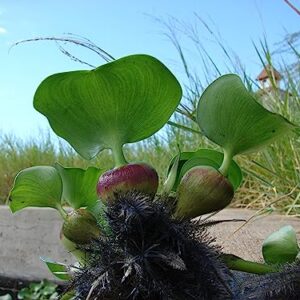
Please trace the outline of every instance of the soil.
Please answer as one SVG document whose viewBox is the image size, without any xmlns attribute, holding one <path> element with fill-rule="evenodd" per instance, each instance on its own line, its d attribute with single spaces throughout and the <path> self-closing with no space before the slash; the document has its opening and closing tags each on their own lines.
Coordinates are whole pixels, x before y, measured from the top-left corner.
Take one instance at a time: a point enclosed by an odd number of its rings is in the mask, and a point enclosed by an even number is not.
<svg viewBox="0 0 300 300">
<path fill-rule="evenodd" d="M 31 281 L 19 279 L 11 278 L 0 276 L 0 296 L 7 295 L 5 294 L 9 294 L 14 298 L 12 299 L 17 299 L 17 295 L 18 291 L 25 287 L 28 287 L 30 283 L 35 282 L 39 282 L 37 281 Z M 58 284 L 58 290 L 62 291 L 64 287 L 60 284 Z M 56 282 L 55 282 L 56 284 L 58 283 Z"/>
</svg>

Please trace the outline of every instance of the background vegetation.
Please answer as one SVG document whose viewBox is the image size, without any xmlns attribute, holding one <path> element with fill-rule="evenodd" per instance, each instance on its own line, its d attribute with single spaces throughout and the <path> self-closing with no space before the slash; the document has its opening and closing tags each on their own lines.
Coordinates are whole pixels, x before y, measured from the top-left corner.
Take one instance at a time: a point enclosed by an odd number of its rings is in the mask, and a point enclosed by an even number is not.
<svg viewBox="0 0 300 300">
<path fill-rule="evenodd" d="M 184 98 L 172 120 L 164 130 L 147 140 L 134 145 L 128 145 L 124 151 L 129 161 L 145 161 L 157 168 L 162 182 L 165 179 L 167 168 L 172 157 L 178 152 L 178 148 L 182 151 L 193 151 L 202 147 L 217 148 L 202 135 L 194 121 L 196 104 L 204 88 L 221 74 L 228 73 L 237 73 L 243 78 L 246 85 L 254 94 L 260 102 L 271 110 L 281 114 L 294 123 L 300 124 L 300 54 L 299 50 L 300 32 L 287 35 L 285 39 L 276 45 L 272 45 L 276 51 L 271 51 L 266 39 L 253 46 L 257 54 L 257 60 L 262 65 L 275 65 L 284 77 L 281 88 L 289 92 L 283 93 L 273 83 L 273 92 L 262 97 L 257 82 L 247 75 L 246 64 L 240 61 L 237 54 L 229 48 L 215 32 L 202 20 L 196 16 L 198 25 L 205 29 L 219 49 L 220 54 L 224 59 L 223 66 L 217 66 L 214 58 L 210 56 L 209 51 L 202 42 L 197 31 L 197 27 L 183 24 L 176 20 L 161 23 L 167 28 L 166 34 L 177 49 L 181 65 L 186 78 L 183 83 L 184 89 Z M 283 213 L 300 215 L 300 136 L 286 137 L 254 155 L 237 157 L 244 173 L 244 182 L 236 195 L 233 206 L 260 209 L 262 213 L 276 210 Z M 15 175 L 19 170 L 36 165 L 52 165 L 57 161 L 66 166 L 86 167 L 90 165 L 94 165 L 107 169 L 112 166 L 112 158 L 107 150 L 91 161 L 86 161 L 81 158 L 64 142 L 58 139 L 54 140 L 49 133 L 41 132 L 40 137 L 24 140 L 4 133 L 0 134 L 0 202 L 5 203 Z"/>
</svg>

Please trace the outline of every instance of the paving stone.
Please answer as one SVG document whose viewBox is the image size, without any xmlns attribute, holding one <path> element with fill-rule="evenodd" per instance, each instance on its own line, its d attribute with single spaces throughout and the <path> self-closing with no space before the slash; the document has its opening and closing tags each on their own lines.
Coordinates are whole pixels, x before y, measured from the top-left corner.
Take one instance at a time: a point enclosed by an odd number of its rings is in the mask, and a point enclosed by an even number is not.
<svg viewBox="0 0 300 300">
<path fill-rule="evenodd" d="M 13 215 L 7 207 L 0 206 L 0 276 L 5 276 L 13 278 L 36 279 L 54 279 L 44 264 L 38 257 L 44 256 L 60 262 L 70 264 L 74 262 L 72 255 L 65 250 L 59 241 L 59 234 L 62 223 L 60 217 L 56 211 L 52 209 L 40 208 L 29 208 Z M 269 234 L 285 225 L 293 225 L 300 239 L 300 219 L 293 217 L 289 217 L 277 215 L 271 215 L 266 217 L 260 217 L 233 234 L 236 229 L 242 224 L 240 223 L 225 223 L 214 226 L 211 230 L 211 234 L 217 238 L 218 244 L 222 245 L 224 251 L 243 257 L 243 258 L 257 261 L 261 260 L 261 248 L 262 242 Z M 248 219 L 256 212 L 252 211 L 239 209 L 227 209 L 218 214 L 214 219 Z"/>
<path fill-rule="evenodd" d="M 244 226 L 242 227 L 243 222 L 231 222 L 222 223 L 213 227 L 210 229 L 211 235 L 216 237 L 217 243 L 223 247 L 224 252 L 231 253 L 241 257 L 245 259 L 257 261 L 262 261 L 261 247 L 264 240 L 268 235 L 286 225 L 292 225 L 296 231 L 299 241 L 300 239 L 300 218 L 275 214 L 270 214 L 272 215 L 257 216 Z M 225 209 L 213 218 L 220 220 L 241 219 L 248 220 L 251 216 L 255 215 L 256 211 L 243 209 Z"/>
<path fill-rule="evenodd" d="M 59 235 L 62 222 L 59 215 L 54 209 L 40 208 L 36 208 L 24 209 L 23 211 L 12 214 L 7 207 L 0 206 L 0 275 L 13 278 L 36 279 L 40 279 L 45 278 L 54 280 L 54 276 L 50 274 L 44 263 L 40 260 L 40 256 L 44 256 L 63 263 L 73 263 L 72 255 L 64 249 L 59 240 Z"/>
</svg>

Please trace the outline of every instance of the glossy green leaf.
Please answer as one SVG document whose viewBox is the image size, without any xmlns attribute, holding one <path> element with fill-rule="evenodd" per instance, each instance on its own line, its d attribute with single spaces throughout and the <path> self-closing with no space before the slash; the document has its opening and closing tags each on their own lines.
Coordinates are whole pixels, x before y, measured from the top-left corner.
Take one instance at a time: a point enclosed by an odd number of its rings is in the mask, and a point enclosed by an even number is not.
<svg viewBox="0 0 300 300">
<path fill-rule="evenodd" d="M 26 299 L 26 298 L 28 299 L 31 295 L 29 288 L 24 288 L 18 292 L 18 298 L 19 300 L 22 299 Z"/>
<path fill-rule="evenodd" d="M 55 262 L 47 258 L 43 257 L 39 258 L 45 263 L 52 274 L 56 277 L 62 280 L 66 280 L 66 281 L 71 279 L 67 266 L 64 264 Z"/>
<path fill-rule="evenodd" d="M 18 293 L 17 297 L 18 299 L 31 300 L 42 300 L 49 299 L 49 300 L 53 299 L 58 299 L 58 293 L 56 290 L 58 286 L 56 284 L 46 280 L 42 280 L 41 282 L 36 282 L 30 283 L 28 287 L 25 287 L 21 289 Z"/>
<path fill-rule="evenodd" d="M 60 300 L 75 300 L 76 298 L 75 293 L 74 291 L 70 291 L 66 293 L 61 296 Z"/>
<path fill-rule="evenodd" d="M 2 296 L 0 296 L 0 300 L 12 300 L 13 299 L 11 295 L 7 294 L 6 294 Z"/>
<path fill-rule="evenodd" d="M 169 195 L 170 193 L 173 189 L 175 185 L 178 174 L 179 163 L 180 163 L 181 152 L 179 150 L 179 154 L 175 156 L 173 160 L 172 161 L 172 165 L 170 165 L 167 178 L 164 184 L 162 191 L 162 195 L 165 196 Z"/>
<path fill-rule="evenodd" d="M 160 129 L 167 122 L 179 103 L 182 93 L 179 83 L 170 71 L 159 60 L 147 55 L 131 55 L 101 66 L 91 71 L 75 71 L 55 74 L 45 79 L 38 88 L 34 97 L 34 107 L 48 118 L 49 122 L 55 133 L 68 141 L 79 154 L 88 159 L 93 157 L 104 148 L 119 149 L 123 144 L 139 141 L 150 136 Z"/>
<path fill-rule="evenodd" d="M 66 168 L 60 165 L 61 164 L 56 164 L 56 168 L 61 176 L 63 184 L 63 194 L 62 199 L 74 208 L 77 209 L 81 207 L 93 206 L 98 199 L 96 188 L 99 177 L 103 172 L 103 170 L 94 167 L 90 167 L 85 170 L 78 168 Z"/>
<path fill-rule="evenodd" d="M 297 238 L 295 230 L 292 226 L 284 226 L 277 231 L 271 234 L 264 242 L 262 247 L 262 251 L 265 262 L 269 264 L 280 264 L 291 263 L 295 261 L 298 254 L 300 250 L 297 242 Z"/>
<path fill-rule="evenodd" d="M 182 152 L 180 158 L 177 170 L 177 178 L 173 190 L 176 190 L 178 185 L 183 177 L 187 171 L 196 166 L 210 166 L 216 169 L 218 169 L 222 163 L 223 159 L 223 153 L 214 150 L 208 149 L 200 149 L 195 152 Z M 233 186 L 235 191 L 240 185 L 242 181 L 242 173 L 240 168 L 236 162 L 232 160 L 229 168 L 227 177 Z M 170 166 L 169 171 L 174 162 L 175 157 L 171 162 Z"/>
<path fill-rule="evenodd" d="M 46 166 L 37 166 L 35 167 L 27 168 L 18 173 L 15 179 L 14 185 L 10 193 L 9 199 L 10 201 L 10 207 L 13 213 L 26 207 L 47 207 L 56 208 L 60 207 L 62 192 L 62 182 L 59 174 L 54 167 Z"/>
<path fill-rule="evenodd" d="M 291 123 L 280 115 L 270 112 L 260 105 L 251 94 L 247 90 L 238 76 L 233 74 L 229 74 L 220 77 L 207 87 L 201 97 L 197 109 L 197 121 L 204 135 L 220 146 L 231 156 L 242 153 L 253 151 L 273 141 L 280 136 L 296 129 L 296 126 Z"/>
</svg>

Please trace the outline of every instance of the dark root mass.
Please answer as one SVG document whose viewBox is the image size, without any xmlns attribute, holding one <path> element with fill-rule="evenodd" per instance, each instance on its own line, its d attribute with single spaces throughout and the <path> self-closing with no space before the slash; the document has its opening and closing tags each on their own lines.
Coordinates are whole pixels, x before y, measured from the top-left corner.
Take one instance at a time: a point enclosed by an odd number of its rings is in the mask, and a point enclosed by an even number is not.
<svg viewBox="0 0 300 300">
<path fill-rule="evenodd" d="M 298 262 L 291 265 L 284 266 L 280 272 L 263 275 L 262 276 L 238 272 L 237 271 L 235 275 L 236 281 L 235 287 L 236 291 L 236 299 L 279 300 L 300 300 L 300 263 Z"/>
<path fill-rule="evenodd" d="M 148 197 L 137 193 L 129 193 L 125 195 L 117 195 L 115 203 L 108 206 L 107 217 L 112 232 L 110 236 L 94 241 L 84 248 L 89 258 L 85 266 L 76 273 L 70 287 L 76 290 L 76 299 L 98 299 L 167 300 L 200 299 L 232 299 L 229 285 L 232 280 L 230 273 L 219 259 L 220 249 L 213 244 L 214 240 L 208 236 L 204 224 L 185 221 L 177 221 L 171 218 L 169 210 L 160 201 L 151 202 Z"/>
</svg>

